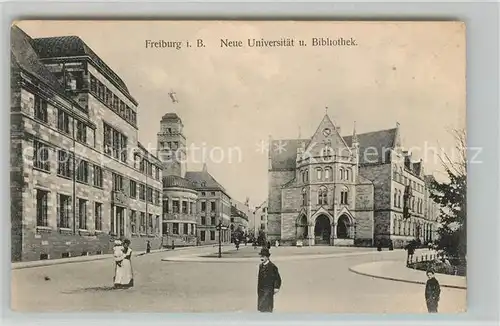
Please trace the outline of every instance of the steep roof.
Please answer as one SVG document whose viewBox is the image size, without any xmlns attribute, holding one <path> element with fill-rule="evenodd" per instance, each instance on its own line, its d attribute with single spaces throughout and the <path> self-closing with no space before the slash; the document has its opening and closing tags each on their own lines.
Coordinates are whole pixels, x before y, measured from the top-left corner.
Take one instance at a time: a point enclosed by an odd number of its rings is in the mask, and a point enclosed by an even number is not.
<svg viewBox="0 0 500 326">
<path fill-rule="evenodd" d="M 381 163 L 386 162 L 386 157 L 383 156 L 390 149 L 394 148 L 397 128 L 365 133 L 357 135 L 359 144 L 360 156 L 360 164 L 375 163 Z M 273 140 L 271 143 L 270 153 L 269 153 L 273 170 L 291 170 L 295 169 L 296 163 L 297 148 L 300 146 L 301 142 L 307 144 L 310 140 L 300 139 L 292 139 L 290 140 Z M 352 136 L 344 136 L 343 138 L 348 147 L 352 147 Z M 284 144 L 284 150 L 282 151 L 277 150 L 279 143 Z"/>
<path fill-rule="evenodd" d="M 359 144 L 360 164 L 369 163 L 380 163 L 387 162 L 386 156 L 385 156 L 389 149 L 393 149 L 394 147 L 397 128 L 384 130 L 359 134 L 357 135 Z M 352 146 L 352 136 L 343 137 L 348 145 L 348 146 Z"/>
<path fill-rule="evenodd" d="M 301 145 L 301 143 L 307 144 L 309 141 L 309 139 L 291 139 L 287 140 L 275 140 L 271 141 L 269 154 L 271 158 L 272 166 L 272 170 L 289 169 L 294 169 L 296 164 L 297 150 Z"/>
<path fill-rule="evenodd" d="M 217 189 L 226 192 L 225 188 L 207 171 L 187 171 L 185 177 L 185 178 L 192 182 L 194 187 L 196 190 L 211 189 Z"/>
<path fill-rule="evenodd" d="M 194 190 L 195 188 L 193 184 L 190 180 L 174 175 L 170 175 L 163 177 L 163 188 L 183 188 L 187 189 Z"/>
<path fill-rule="evenodd" d="M 17 26 L 12 26 L 11 31 L 11 57 L 18 66 L 41 81 L 45 83 L 54 90 L 64 93 L 63 87 L 62 86 L 57 79 L 45 66 L 40 60 L 33 46 L 33 39 Z"/>
<path fill-rule="evenodd" d="M 33 40 L 33 45 L 40 58 L 44 59 L 64 57 L 68 57 L 87 56 L 96 64 L 98 68 L 102 69 L 110 79 L 110 81 L 137 105 L 137 103 L 130 93 L 126 85 L 123 81 L 99 56 L 78 36 L 61 36 L 57 37 L 38 38 Z"/>
</svg>

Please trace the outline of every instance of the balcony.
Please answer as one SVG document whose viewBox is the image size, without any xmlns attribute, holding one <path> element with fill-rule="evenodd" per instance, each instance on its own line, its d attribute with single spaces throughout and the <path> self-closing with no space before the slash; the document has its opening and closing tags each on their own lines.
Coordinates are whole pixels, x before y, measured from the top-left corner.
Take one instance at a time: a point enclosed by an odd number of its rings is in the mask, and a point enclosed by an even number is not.
<svg viewBox="0 0 500 326">
<path fill-rule="evenodd" d="M 123 190 L 119 190 L 121 191 L 112 191 L 112 199 L 111 199 L 113 204 L 118 205 L 124 206 L 128 206 L 129 202 L 129 198 Z"/>
</svg>

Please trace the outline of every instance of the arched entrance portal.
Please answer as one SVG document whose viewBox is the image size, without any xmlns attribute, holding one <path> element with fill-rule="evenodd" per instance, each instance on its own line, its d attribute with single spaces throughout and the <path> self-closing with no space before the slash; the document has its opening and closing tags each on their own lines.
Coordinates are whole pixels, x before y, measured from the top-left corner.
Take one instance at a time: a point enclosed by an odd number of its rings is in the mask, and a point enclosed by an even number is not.
<svg viewBox="0 0 500 326">
<path fill-rule="evenodd" d="M 331 227 L 330 220 L 327 216 L 322 214 L 317 217 L 316 220 L 314 232 L 315 238 L 315 244 L 324 245 L 329 245 L 330 243 L 331 231 Z"/>
<path fill-rule="evenodd" d="M 336 228 L 337 234 L 337 238 L 340 239 L 347 239 L 352 238 L 351 229 L 351 221 L 349 217 L 345 214 L 344 214 L 339 217 L 339 218 L 337 222 L 337 230 Z"/>
<path fill-rule="evenodd" d="M 308 228 L 307 219 L 305 215 L 301 215 L 298 219 L 296 225 L 296 239 L 299 240 L 306 240 L 308 236 Z"/>
</svg>

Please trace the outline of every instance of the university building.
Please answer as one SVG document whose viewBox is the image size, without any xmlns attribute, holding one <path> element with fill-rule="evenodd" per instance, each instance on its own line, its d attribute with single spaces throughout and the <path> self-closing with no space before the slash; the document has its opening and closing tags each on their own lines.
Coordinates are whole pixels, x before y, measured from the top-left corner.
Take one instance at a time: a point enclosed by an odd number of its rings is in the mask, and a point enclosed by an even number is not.
<svg viewBox="0 0 500 326">
<path fill-rule="evenodd" d="M 160 123 L 160 130 L 157 135 L 158 143 L 158 157 L 162 163 L 163 173 L 163 234 L 168 245 L 188 246 L 219 243 L 219 233 L 222 243 L 230 242 L 230 231 L 231 199 L 224 188 L 208 171 L 205 164 L 202 171 L 187 171 L 186 138 L 183 131 L 184 125 L 178 114 L 172 112 L 164 114 Z M 220 222 L 222 226 L 220 233 L 217 227 Z"/>
<path fill-rule="evenodd" d="M 135 249 L 144 247 L 146 239 L 161 244 L 161 162 L 138 143 L 137 115 L 138 104 L 118 75 L 97 56 L 80 37 L 72 36 L 33 39 L 16 26 L 11 29 L 11 187 L 12 261 L 27 261 L 109 253 L 114 238 L 129 237 Z"/>
<path fill-rule="evenodd" d="M 271 140 L 269 151 L 269 190 L 267 220 L 267 233 L 270 240 L 278 239 L 283 244 L 296 244 L 299 239 L 306 245 L 348 245 L 371 246 L 378 244 L 388 246 L 390 242 L 396 247 L 401 247 L 413 239 L 419 239 L 425 243 L 435 238 L 439 208 L 429 197 L 428 183 L 431 177 L 425 175 L 422 162 L 413 162 L 410 153 L 402 150 L 399 123 L 393 129 L 357 134 L 355 128 L 350 136 L 341 136 L 341 131 L 326 114 L 310 139 Z"/>
</svg>

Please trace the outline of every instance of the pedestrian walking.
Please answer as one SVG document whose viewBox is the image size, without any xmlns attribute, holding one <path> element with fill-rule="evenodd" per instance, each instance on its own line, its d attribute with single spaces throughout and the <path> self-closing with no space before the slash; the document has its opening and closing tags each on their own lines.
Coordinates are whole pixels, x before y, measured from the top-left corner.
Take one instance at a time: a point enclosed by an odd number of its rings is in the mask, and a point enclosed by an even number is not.
<svg viewBox="0 0 500 326">
<path fill-rule="evenodd" d="M 261 260 L 261 264 L 259 265 L 258 282 L 257 286 L 258 300 L 257 308 L 259 312 L 273 312 L 274 304 L 274 295 L 278 293 L 281 287 L 282 282 L 277 266 L 270 261 L 270 253 L 268 248 L 262 248 L 260 252 Z"/>
<path fill-rule="evenodd" d="M 415 243 L 412 241 L 410 241 L 405 248 L 407 251 L 407 264 L 412 262 L 414 253 L 415 253 Z"/>
<path fill-rule="evenodd" d="M 151 245 L 149 239 L 146 244 L 146 252 L 148 255 L 151 251 Z"/>
<path fill-rule="evenodd" d="M 435 276 L 433 270 L 428 270 L 426 273 L 428 278 L 425 289 L 425 296 L 427 308 L 429 313 L 438 313 L 438 305 L 440 298 L 440 285 Z"/>
</svg>

